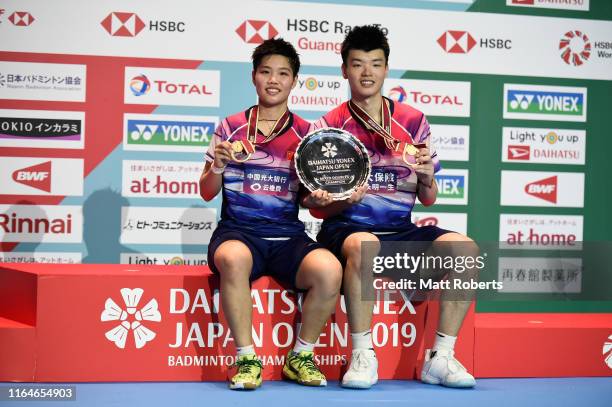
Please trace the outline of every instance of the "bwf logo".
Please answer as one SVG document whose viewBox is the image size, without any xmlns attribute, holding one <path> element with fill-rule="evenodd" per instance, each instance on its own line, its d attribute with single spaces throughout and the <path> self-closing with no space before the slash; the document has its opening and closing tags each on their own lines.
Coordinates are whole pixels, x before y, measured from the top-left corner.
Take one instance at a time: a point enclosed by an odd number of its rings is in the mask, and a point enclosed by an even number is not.
<svg viewBox="0 0 612 407">
<path fill-rule="evenodd" d="M 132 333 L 134 340 L 135 346 L 138 350 L 156 337 L 155 333 L 143 324 L 144 321 L 157 322 L 161 322 L 161 315 L 158 309 L 158 304 L 156 299 L 152 299 L 141 308 L 137 308 L 143 295 L 144 290 L 140 288 L 122 288 L 120 291 L 123 301 L 124 307 L 120 306 L 110 297 L 105 301 L 105 308 L 102 312 L 100 318 L 102 322 L 116 321 L 120 323 L 105 333 L 106 338 L 121 349 L 125 348 L 128 336 Z"/>
<path fill-rule="evenodd" d="M 51 192 L 51 160 L 46 162 L 42 163 L 17 170 L 13 172 L 12 177 L 15 182 L 47 192 Z"/>
</svg>

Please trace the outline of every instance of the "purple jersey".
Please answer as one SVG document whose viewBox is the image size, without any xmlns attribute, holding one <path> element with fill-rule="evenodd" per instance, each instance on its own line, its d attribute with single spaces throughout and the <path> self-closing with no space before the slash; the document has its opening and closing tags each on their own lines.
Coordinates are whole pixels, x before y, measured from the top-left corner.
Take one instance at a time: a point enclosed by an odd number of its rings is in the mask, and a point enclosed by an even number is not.
<svg viewBox="0 0 612 407">
<path fill-rule="evenodd" d="M 361 202 L 352 206 L 336 216 L 325 221 L 326 223 L 347 222 L 363 226 L 392 230 L 411 222 L 411 213 L 416 201 L 417 177 L 413 170 L 403 161 L 401 155 L 393 155 L 381 137 L 366 129 L 351 113 L 346 102 L 328 113 L 312 125 L 312 129 L 328 127 L 340 128 L 351 133 L 363 142 L 369 153 L 372 165 L 368 191 Z M 430 140 L 430 126 L 423 113 L 409 106 L 389 101 L 391 113 L 391 132 L 395 139 L 427 144 L 434 164 L 434 172 L 440 171 L 440 163 Z"/>
<path fill-rule="evenodd" d="M 256 234 L 263 237 L 287 237 L 303 233 L 304 229 L 303 223 L 298 219 L 298 193 L 300 185 L 294 166 L 293 155 L 302 137 L 307 134 L 310 123 L 291 113 L 288 123 L 274 139 L 267 143 L 259 144 L 266 137 L 258 131 L 256 137 L 256 149 L 250 159 L 243 163 L 231 161 L 223 174 L 223 197 L 221 221 L 224 225 Z M 246 111 L 235 114 L 224 119 L 217 128 L 205 157 L 206 161 L 214 162 L 215 146 L 222 141 L 241 141 L 247 139 L 248 119 L 250 108 Z"/>
</svg>

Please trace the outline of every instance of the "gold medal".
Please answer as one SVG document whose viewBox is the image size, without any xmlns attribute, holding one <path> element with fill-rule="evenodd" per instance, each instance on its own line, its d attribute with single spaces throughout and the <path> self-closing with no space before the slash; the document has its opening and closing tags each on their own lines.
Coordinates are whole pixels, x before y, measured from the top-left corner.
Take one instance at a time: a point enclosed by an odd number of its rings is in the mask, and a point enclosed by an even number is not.
<svg viewBox="0 0 612 407">
<path fill-rule="evenodd" d="M 232 141 L 231 147 L 234 153 L 239 153 L 243 151 L 243 147 L 242 142 L 238 141 L 234 141 L 233 143 Z"/>
<path fill-rule="evenodd" d="M 405 151 L 408 155 L 414 156 L 420 151 L 412 144 L 406 144 Z"/>
</svg>

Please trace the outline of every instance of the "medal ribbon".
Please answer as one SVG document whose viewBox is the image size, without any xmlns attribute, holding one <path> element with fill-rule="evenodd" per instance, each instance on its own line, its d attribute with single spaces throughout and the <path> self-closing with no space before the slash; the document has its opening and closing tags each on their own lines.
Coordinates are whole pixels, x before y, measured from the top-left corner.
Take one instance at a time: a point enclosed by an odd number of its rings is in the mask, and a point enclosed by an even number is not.
<svg viewBox="0 0 612 407">
<path fill-rule="evenodd" d="M 410 140 L 402 142 L 391 135 L 391 113 L 388 99 L 383 98 L 381 117 L 382 117 L 382 125 L 380 125 L 362 108 L 351 100 L 348 101 L 348 108 L 363 126 L 368 130 L 383 138 L 386 145 L 394 154 L 403 154 L 408 145 L 413 145 L 412 135 L 408 134 Z"/>
</svg>

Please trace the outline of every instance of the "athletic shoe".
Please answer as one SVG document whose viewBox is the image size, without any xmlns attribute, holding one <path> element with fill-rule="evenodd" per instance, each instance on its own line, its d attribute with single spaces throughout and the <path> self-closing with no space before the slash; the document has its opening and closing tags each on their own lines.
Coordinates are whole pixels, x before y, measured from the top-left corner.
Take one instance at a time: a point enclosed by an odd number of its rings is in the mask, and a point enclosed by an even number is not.
<svg viewBox="0 0 612 407">
<path fill-rule="evenodd" d="M 235 365 L 237 368 L 237 373 L 230 379 L 229 388 L 235 390 L 253 390 L 261 386 L 262 382 L 262 370 L 263 368 L 262 363 L 255 354 L 238 357 Z"/>
<path fill-rule="evenodd" d="M 326 378 L 319 369 L 314 360 L 314 352 L 302 351 L 298 353 L 291 351 L 287 355 L 283 370 L 283 375 L 287 378 L 307 386 L 326 386 L 327 384 Z"/>
<path fill-rule="evenodd" d="M 378 379 L 377 368 L 378 370 L 378 363 L 375 352 L 370 349 L 359 349 L 357 350 L 353 350 L 352 353 L 350 365 L 342 380 L 342 386 L 348 388 L 367 389 L 377 383 Z"/>
<path fill-rule="evenodd" d="M 474 377 L 468 373 L 466 368 L 454 357 L 454 351 L 442 349 L 433 351 L 427 349 L 425 356 L 425 361 L 421 375 L 421 380 L 426 383 L 431 384 L 440 384 L 444 386 L 458 388 L 467 388 L 474 387 L 476 383 Z"/>
</svg>

